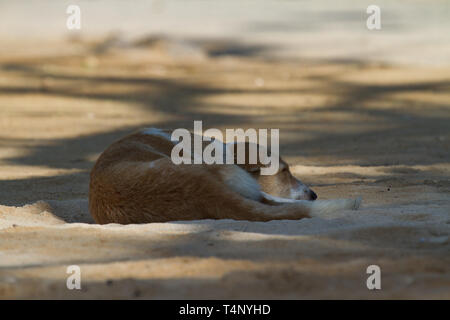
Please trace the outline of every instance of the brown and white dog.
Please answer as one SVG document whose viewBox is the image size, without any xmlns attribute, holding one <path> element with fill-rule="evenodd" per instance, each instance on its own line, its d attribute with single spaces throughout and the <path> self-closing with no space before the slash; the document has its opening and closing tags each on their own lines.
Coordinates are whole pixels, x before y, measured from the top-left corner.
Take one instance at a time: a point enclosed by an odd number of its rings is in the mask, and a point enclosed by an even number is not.
<svg viewBox="0 0 450 320">
<path fill-rule="evenodd" d="M 261 163 L 253 164 L 185 164 L 175 165 L 171 159 L 171 152 L 175 144 L 170 138 L 170 131 L 157 129 L 146 129 L 127 136 L 115 142 L 102 153 L 91 172 L 89 199 L 90 211 L 96 222 L 101 224 L 112 223 L 126 224 L 205 219 L 229 219 L 259 221 L 265 221 L 277 219 L 299 219 L 341 209 L 357 209 L 360 203 L 360 199 L 315 200 L 318 196 L 290 173 L 288 164 L 280 158 L 278 172 L 273 175 L 260 175 Z"/>
</svg>

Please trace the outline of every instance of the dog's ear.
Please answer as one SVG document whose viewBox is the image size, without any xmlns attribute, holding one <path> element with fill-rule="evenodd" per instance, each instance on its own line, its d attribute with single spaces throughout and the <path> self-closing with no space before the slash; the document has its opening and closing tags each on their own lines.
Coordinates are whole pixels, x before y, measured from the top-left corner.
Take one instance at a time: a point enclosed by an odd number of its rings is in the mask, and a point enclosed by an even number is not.
<svg viewBox="0 0 450 320">
<path fill-rule="evenodd" d="M 253 165 L 259 164 L 259 151 L 260 145 L 255 143 L 252 143 L 247 141 L 245 142 L 235 142 L 229 143 L 229 147 L 233 152 L 234 159 L 234 163 L 238 164 L 238 151 L 239 149 L 244 150 L 245 154 L 245 164 L 255 164 Z M 255 161 L 254 162 L 256 163 L 250 163 L 250 151 L 254 152 L 256 157 Z"/>
</svg>

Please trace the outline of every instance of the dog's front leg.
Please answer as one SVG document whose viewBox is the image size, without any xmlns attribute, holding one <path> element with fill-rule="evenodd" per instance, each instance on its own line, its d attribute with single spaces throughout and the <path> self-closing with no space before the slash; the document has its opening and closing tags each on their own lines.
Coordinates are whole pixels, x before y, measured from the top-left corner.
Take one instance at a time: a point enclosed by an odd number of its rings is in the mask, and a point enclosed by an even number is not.
<svg viewBox="0 0 450 320">
<path fill-rule="evenodd" d="M 300 200 L 289 199 L 287 198 L 283 198 L 271 195 L 262 191 L 261 192 L 262 198 L 261 202 L 265 204 L 272 205 L 279 205 L 289 203 L 294 203 L 300 201 Z"/>
<path fill-rule="evenodd" d="M 321 200 L 309 201 L 311 200 L 299 200 L 284 198 L 279 197 L 271 195 L 261 191 L 262 198 L 261 202 L 268 205 L 277 206 L 285 204 L 300 204 L 298 205 L 309 207 L 309 212 L 311 216 L 320 215 L 328 212 L 332 212 L 338 210 L 357 210 L 360 206 L 362 201 L 360 197 L 355 199 L 343 199 Z"/>
</svg>

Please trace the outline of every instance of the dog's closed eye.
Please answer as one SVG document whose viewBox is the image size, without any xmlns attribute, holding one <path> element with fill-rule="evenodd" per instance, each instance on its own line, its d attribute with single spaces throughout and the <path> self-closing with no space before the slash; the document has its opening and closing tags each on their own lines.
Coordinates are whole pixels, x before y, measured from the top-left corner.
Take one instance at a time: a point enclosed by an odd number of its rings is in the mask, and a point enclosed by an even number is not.
<svg viewBox="0 0 450 320">
<path fill-rule="evenodd" d="M 259 174 L 261 170 L 260 171 L 260 167 L 251 167 L 253 168 L 249 168 L 248 171 L 249 172 L 253 174 Z"/>
</svg>

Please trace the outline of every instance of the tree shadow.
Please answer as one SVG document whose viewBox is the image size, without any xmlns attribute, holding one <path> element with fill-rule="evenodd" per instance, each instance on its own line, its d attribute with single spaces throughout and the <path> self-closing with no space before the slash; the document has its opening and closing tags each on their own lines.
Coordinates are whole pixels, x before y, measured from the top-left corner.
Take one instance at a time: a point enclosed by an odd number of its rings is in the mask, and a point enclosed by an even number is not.
<svg viewBox="0 0 450 320">
<path fill-rule="evenodd" d="M 174 232 L 173 226 L 160 225 L 160 230 L 143 225 L 128 231 L 130 226 L 111 225 L 107 236 L 98 232 L 99 226 L 84 227 L 72 226 L 63 232 L 57 228 L 48 229 L 45 234 L 35 234 L 35 241 L 29 243 L 28 236 L 34 232 L 25 228 L 14 233 L 0 235 L 16 246 L 27 241 L 26 252 L 32 252 L 37 257 L 44 257 L 44 261 L 27 264 L 9 265 L 0 268 L 4 276 L 13 270 L 17 270 L 15 288 L 25 296 L 31 297 L 27 289 L 32 288 L 31 292 L 40 291 L 46 299 L 52 296 L 80 298 L 184 298 L 188 297 L 205 298 L 296 298 L 305 297 L 330 295 L 347 297 L 367 292 L 364 286 L 355 292 L 352 288 L 360 288 L 366 277 L 365 269 L 368 262 L 383 265 L 383 277 L 403 277 L 407 275 L 419 279 L 426 276 L 438 279 L 448 270 L 447 261 L 441 259 L 448 250 L 448 245 L 438 247 L 432 243 L 421 243 L 417 237 L 414 243 L 404 240 L 413 233 L 418 237 L 440 230 L 438 226 L 430 229 L 428 222 L 422 221 L 424 228 L 414 229 L 407 225 L 379 225 L 369 228 L 341 230 L 337 232 L 312 232 L 308 227 L 308 220 L 292 221 L 291 235 L 277 236 L 269 226 L 287 222 L 247 223 L 224 220 L 216 228 L 212 228 L 209 221 L 182 223 L 191 232 Z M 83 290 L 76 292 L 66 290 L 65 267 L 75 264 L 83 269 Z M 45 258 L 45 250 L 42 246 L 41 239 L 48 239 L 54 258 L 50 261 Z M 395 286 L 403 283 L 385 280 L 389 285 L 384 289 L 387 295 L 392 294 Z M 39 277 L 29 277 L 41 268 L 51 268 L 54 272 L 39 272 Z M 140 271 L 138 276 L 124 279 L 123 274 L 130 275 L 137 267 Z M 216 270 L 218 263 L 229 264 L 229 268 Z M 86 249 L 95 247 L 95 255 L 86 253 Z M 73 242 L 74 234 L 82 238 L 82 242 Z M 58 245 L 51 245 L 51 240 L 57 241 Z M 254 232 L 259 233 L 257 237 L 250 236 Z M 27 276 L 21 277 L 21 272 Z"/>
<path fill-rule="evenodd" d="M 450 115 L 443 111 L 448 105 L 444 103 L 424 105 L 429 111 L 411 112 L 404 107 L 405 101 L 393 100 L 392 95 L 399 93 L 427 92 L 441 94 L 449 91 L 450 81 L 410 82 L 390 85 L 364 84 L 343 81 L 339 77 L 341 73 L 321 75 L 303 75 L 303 80 L 318 83 L 318 87 L 306 88 L 301 86 L 285 88 L 266 86 L 262 88 L 248 86 L 227 88 L 202 82 L 190 81 L 189 77 L 181 78 L 160 78 L 151 76 L 103 75 L 95 73 L 54 71 L 41 67 L 42 62 L 12 62 L 0 65 L 0 70 L 7 78 L 9 74 L 18 74 L 22 77 L 36 80 L 40 85 L 28 85 L 0 86 L 0 94 L 28 96 L 39 94 L 48 97 L 64 97 L 88 99 L 94 101 L 116 101 L 128 104 L 148 114 L 148 126 L 155 126 L 151 119 L 154 113 L 166 115 L 168 120 L 159 121 L 157 126 L 172 129 L 181 127 L 192 128 L 194 120 L 203 120 L 205 127 L 235 128 L 240 127 L 268 128 L 272 127 L 281 128 L 281 153 L 289 157 L 320 158 L 321 165 L 331 165 L 337 162 L 367 166 L 402 164 L 400 165 L 447 163 L 450 159 L 447 140 L 450 134 Z M 116 139 L 139 128 L 131 125 L 105 132 L 43 142 L 27 148 L 26 154 L 4 158 L 5 163 L 13 165 L 42 166 L 61 169 L 80 169 L 85 171 L 73 175 L 87 186 L 88 182 L 87 172 L 93 164 L 92 157 L 97 155 Z M 238 96 L 252 94 L 263 97 L 280 94 L 323 94 L 324 90 L 335 95 L 336 99 L 319 108 L 305 109 L 300 105 L 287 108 L 272 106 L 262 109 L 254 106 L 249 101 L 236 105 L 213 103 L 209 104 L 204 101 L 209 97 L 231 95 Z M 0 180 L 0 190 L 19 190 L 19 185 L 32 185 L 34 189 L 44 184 L 48 186 L 58 180 L 32 178 L 21 180 Z M 11 192 L 1 192 L 9 195 L 1 199 L 2 203 L 17 205 L 26 201 L 39 199 L 38 193 L 33 196 L 24 196 L 16 200 L 9 199 Z M 366 67 L 358 61 L 347 61 L 351 73 Z M 134 88 L 130 94 L 113 91 L 116 85 L 127 85 Z M 381 108 L 376 105 L 377 101 L 402 105 L 401 108 Z M 350 115 L 349 119 L 330 118 L 327 113 Z M 62 56 L 44 62 L 64 65 Z M 242 55 L 252 57 L 256 52 L 244 48 Z M 44 79 L 50 79 L 59 85 L 46 85 Z M 330 125 L 334 125 L 343 130 L 329 131 Z M 214 55 L 234 55 L 224 50 Z M 87 197 L 87 188 L 84 188 L 79 197 Z M 387 145 L 391 145 L 389 154 L 382 152 Z M 11 143 L 11 139 L 0 137 L 0 141 Z M 95 88 L 110 86 L 110 90 L 99 90 Z M 419 156 L 411 159 L 411 149 Z M 254 110 L 253 115 L 238 111 Z M 283 135 L 294 138 L 284 140 Z M 366 120 L 369 128 L 363 128 Z M 303 135 L 306 127 L 308 136 Z M 238 72 L 232 69 L 229 73 Z"/>
</svg>

